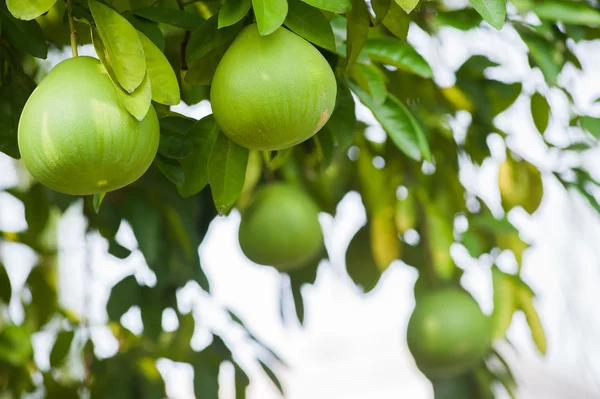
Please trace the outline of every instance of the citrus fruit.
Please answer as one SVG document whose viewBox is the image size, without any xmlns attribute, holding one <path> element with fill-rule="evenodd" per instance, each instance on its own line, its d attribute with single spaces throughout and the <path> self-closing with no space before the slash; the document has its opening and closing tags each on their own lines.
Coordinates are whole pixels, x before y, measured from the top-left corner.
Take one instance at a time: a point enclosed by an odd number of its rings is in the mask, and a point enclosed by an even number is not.
<svg viewBox="0 0 600 399">
<path fill-rule="evenodd" d="M 283 183 L 273 183 L 259 188 L 243 213 L 239 231 L 239 240 L 242 251 L 251 261 L 263 265 L 270 265 L 281 271 L 286 271 L 301 267 L 313 259 L 320 253 L 323 246 L 323 237 L 318 218 L 319 209 L 310 197 L 306 193 L 292 185 Z"/>
<path fill-rule="evenodd" d="M 484 315 L 476 301 L 466 292 L 453 288 L 448 288 L 423 295 L 417 298 L 416 306 L 408 324 L 407 337 L 407 343 L 417 365 L 425 375 L 431 377 L 450 376 L 459 374 L 471 368 L 484 357 L 491 347 L 491 325 L 488 317 Z"/>
<path fill-rule="evenodd" d="M 142 122 L 135 119 L 119 102 L 117 91 L 103 66 L 97 59 L 82 56 L 65 60 L 56 66 L 32 93 L 23 110 L 19 123 L 18 142 L 23 162 L 31 174 L 43 184 L 57 191 L 74 195 L 86 195 L 115 190 L 135 181 L 149 168 L 157 152 L 159 141 L 159 127 L 156 113 L 152 105 Z"/>
<path fill-rule="evenodd" d="M 224 55 L 217 68 L 213 78 L 210 97 L 214 116 L 222 131 L 233 141 L 247 148 L 261 150 L 279 150 L 301 143 L 319 131 L 329 118 L 334 108 L 337 88 L 333 72 L 325 59 L 316 48 L 302 38 L 284 28 L 280 28 L 268 36 L 260 36 L 256 25 L 252 24 L 243 29 Z"/>
</svg>

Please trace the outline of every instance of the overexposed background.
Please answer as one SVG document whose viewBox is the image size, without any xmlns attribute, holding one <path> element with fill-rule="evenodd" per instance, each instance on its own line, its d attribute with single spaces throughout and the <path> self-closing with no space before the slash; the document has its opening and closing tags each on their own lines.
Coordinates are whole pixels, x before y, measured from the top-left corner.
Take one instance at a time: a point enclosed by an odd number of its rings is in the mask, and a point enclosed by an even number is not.
<svg viewBox="0 0 600 399">
<path fill-rule="evenodd" d="M 272 269 L 251 264 L 242 254 L 237 243 L 238 213 L 215 219 L 200 249 L 201 261 L 213 287 L 212 297 L 202 293 L 198 286 L 190 282 L 178 295 L 181 311 L 192 309 L 198 317 L 192 347 L 200 349 L 209 343 L 209 329 L 222 333 L 241 364 L 247 367 L 252 382 L 247 393 L 250 399 L 280 398 L 278 392 L 251 361 L 256 349 L 223 310 L 224 305 L 235 311 L 252 331 L 280 354 L 290 367 L 276 367 L 290 399 L 384 399 L 401 398 L 428 399 L 433 396 L 428 382 L 416 369 L 405 344 L 405 329 L 414 304 L 413 285 L 417 276 L 415 270 L 396 261 L 384 275 L 378 287 L 368 295 L 361 295 L 345 273 L 343 261 L 346 244 L 366 219 L 358 193 L 350 193 L 341 201 L 336 216 L 321 215 L 331 262 L 322 262 L 315 285 L 304 289 L 306 324 L 301 328 L 289 308 L 285 323 L 279 316 L 280 275 Z M 543 359 L 536 353 L 523 316 L 516 314 L 508 335 L 520 355 L 501 345 L 515 367 L 520 384 L 519 398 L 600 398 L 600 318 L 596 309 L 600 299 L 600 216 L 576 195 L 570 196 L 548 172 L 544 178 L 545 197 L 538 211 L 532 216 L 515 209 L 509 216 L 533 247 L 525 253 L 523 275 L 539 296 L 536 303 L 548 336 L 548 355 Z M 105 305 L 112 285 L 132 272 L 140 282 L 152 285 L 155 279 L 137 250 L 124 262 L 107 255 L 107 243 L 97 235 L 84 236 L 85 226 L 80 203 L 70 208 L 59 225 L 61 302 L 74 311 L 88 313 L 98 356 L 110 356 L 116 352 L 116 341 L 102 323 L 106 322 Z M 526 48 L 510 25 L 498 32 L 485 25 L 467 34 L 447 29 L 434 38 L 412 25 L 408 39 L 432 65 L 438 85 L 451 86 L 454 82 L 453 71 L 473 54 L 484 54 L 502 65 L 489 71 L 487 76 L 506 81 L 522 81 L 525 94 L 538 90 L 547 95 L 554 110 L 546 138 L 553 143 L 566 143 L 579 132 L 567 128 L 569 117 L 568 101 L 560 91 L 547 88 L 539 70 L 531 70 L 527 61 Z M 547 172 L 580 162 L 597 174 L 598 150 L 589 151 L 577 159 L 548 150 L 531 120 L 528 95 L 523 96 L 497 120 L 498 126 L 509 134 L 508 147 Z M 593 101 L 600 96 L 600 43 L 569 43 L 584 67 L 583 74 L 568 66 L 558 81 L 571 90 L 578 110 L 600 116 L 600 104 Z M 504 158 L 504 142 L 498 135 L 489 137 L 493 157 L 479 169 L 466 164 L 460 174 L 466 187 L 482 196 L 494 211 L 500 211 L 495 175 L 499 164 Z M 492 312 L 490 259 L 471 260 L 459 244 L 451 250 L 456 262 L 466 271 L 462 283 L 477 298 L 486 313 Z M 160 359 L 159 368 L 167 380 L 168 394 L 175 399 L 193 398 L 192 367 Z M 31 266 L 35 264 L 35 255 L 12 243 L 1 243 L 0 254 L 4 259 L 14 288 L 22 287 Z M 0 231 L 25 230 L 24 208 L 8 194 L 0 193 Z M 51 333 L 39 333 L 35 338 L 36 360 L 41 368 L 48 364 L 48 356 L 53 340 Z M 0 153 L 0 187 L 16 185 L 18 176 L 11 160 Z M 223 366 L 221 399 L 233 399 L 232 368 Z M 211 112 L 208 102 L 191 107 L 180 105 L 173 110 L 198 118 Z M 359 117 L 372 125 L 369 137 L 382 140 L 382 131 L 366 108 L 358 106 Z M 123 223 L 117 237 L 121 243 L 132 250 L 138 246 L 128 225 Z M 140 312 L 134 308 L 122 320 L 134 332 L 142 330 Z M 459 113 L 453 122 L 457 135 L 463 134 L 471 116 Z M 511 253 L 504 253 L 498 265 L 507 272 L 517 268 Z M 164 329 L 174 329 L 178 325 L 174 313 L 164 312 Z M 65 52 L 52 52 L 47 63 L 48 69 L 69 55 Z M 9 312 L 16 321 L 22 319 L 22 311 L 14 300 Z M 94 56 L 92 47 L 84 46 L 79 53 Z"/>
</svg>

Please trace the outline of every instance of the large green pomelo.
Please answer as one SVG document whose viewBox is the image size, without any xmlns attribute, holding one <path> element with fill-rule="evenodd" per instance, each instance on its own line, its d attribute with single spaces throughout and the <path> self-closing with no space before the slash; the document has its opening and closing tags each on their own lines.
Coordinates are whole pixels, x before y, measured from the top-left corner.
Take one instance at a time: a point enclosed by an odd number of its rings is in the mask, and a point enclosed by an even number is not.
<svg viewBox="0 0 600 399">
<path fill-rule="evenodd" d="M 467 293 L 455 288 L 447 288 L 442 290 L 426 294 L 417 298 L 416 306 L 408 324 L 407 337 L 407 343 L 418 367 L 429 377 L 446 377 L 459 374 L 474 366 L 489 352 L 491 345 L 491 324 L 489 318 L 483 314 L 477 302 Z"/>
<path fill-rule="evenodd" d="M 259 188 L 243 213 L 239 231 L 239 240 L 242 251 L 252 261 L 259 264 L 272 266 L 281 271 L 286 271 L 301 267 L 316 257 L 323 248 L 323 237 L 318 218 L 319 208 L 306 193 L 292 185 L 281 183 L 274 183 Z"/>
<path fill-rule="evenodd" d="M 334 74 L 326 60 L 315 47 L 302 38 L 284 28 L 280 28 L 268 36 L 261 36 L 254 23 L 244 28 L 226 52 L 216 69 L 211 88 L 211 103 L 214 116 L 222 131 L 233 141 L 245 147 L 260 150 L 279 150 L 301 143 L 319 131 L 328 120 L 334 108 L 337 88 Z"/>
<path fill-rule="evenodd" d="M 120 103 L 114 86 L 102 64 L 94 58 L 81 56 L 63 61 L 51 71 L 30 96 L 22 112 L 18 132 L 18 142 L 23 161 L 30 173 L 42 183 L 55 190 L 72 195 L 86 195 L 115 190 L 135 181 L 149 168 L 158 150 L 159 138 L 159 127 L 156 112 L 151 105 L 146 116 L 141 122 L 134 118 Z"/>
</svg>

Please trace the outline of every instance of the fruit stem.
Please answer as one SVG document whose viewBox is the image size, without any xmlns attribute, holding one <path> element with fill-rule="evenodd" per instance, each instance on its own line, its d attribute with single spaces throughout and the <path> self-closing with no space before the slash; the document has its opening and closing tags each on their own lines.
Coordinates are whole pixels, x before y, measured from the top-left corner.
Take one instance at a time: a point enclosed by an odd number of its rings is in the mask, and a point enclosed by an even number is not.
<svg viewBox="0 0 600 399">
<path fill-rule="evenodd" d="M 70 40 L 71 44 L 72 54 L 73 58 L 78 56 L 77 41 L 77 33 L 74 26 L 74 22 L 72 10 L 72 0 L 67 0 L 68 16 L 70 31 Z"/>
</svg>

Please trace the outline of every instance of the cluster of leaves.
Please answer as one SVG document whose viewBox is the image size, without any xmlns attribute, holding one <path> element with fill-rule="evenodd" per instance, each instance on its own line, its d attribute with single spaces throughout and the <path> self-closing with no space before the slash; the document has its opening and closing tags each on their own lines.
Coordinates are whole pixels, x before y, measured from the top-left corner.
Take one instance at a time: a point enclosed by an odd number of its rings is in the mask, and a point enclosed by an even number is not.
<svg viewBox="0 0 600 399">
<path fill-rule="evenodd" d="M 85 330 L 85 322 L 61 307 L 57 301 L 55 222 L 74 200 L 34 184 L 23 190 L 8 190 L 25 205 L 28 228 L 25 232 L 3 232 L 2 239 L 31 247 L 40 257 L 27 279 L 25 292 L 13 292 L 4 268 L 0 268 L 0 307 L 21 300 L 26 320 L 18 324 L 3 316 L 0 328 L 0 389 L 19 397 L 22 392 L 44 389 L 47 397 L 165 397 L 164 386 L 154 361 L 162 357 L 194 365 L 197 397 L 217 398 L 219 365 L 225 361 L 235 362 L 223 341 L 215 334 L 211 345 L 198 353 L 189 347 L 195 318 L 178 312 L 179 327 L 174 333 L 161 330 L 163 309 L 177 309 L 175 293 L 191 280 L 210 293 L 209 283 L 202 270 L 197 250 L 214 216 L 228 214 L 234 206 L 243 210 L 257 185 L 277 178 L 305 187 L 324 211 L 333 214 L 340 199 L 352 189 L 361 193 L 368 221 L 349 244 L 346 262 L 348 274 L 366 293 L 373 289 L 392 261 L 399 259 L 420 271 L 416 295 L 443 285 L 460 283 L 461 271 L 450 254 L 450 246 L 460 244 L 475 258 L 486 254 L 493 264 L 501 251 L 511 250 L 520 266 L 527 244 L 506 217 L 492 213 L 481 199 L 462 185 L 459 176 L 461 162 L 480 164 L 491 155 L 486 141 L 491 133 L 506 137 L 493 121 L 521 96 L 530 96 L 532 118 L 547 147 L 557 147 L 544 137 L 552 111 L 544 95 L 550 89 L 562 91 L 573 103 L 569 88 L 560 86 L 558 77 L 566 64 L 582 68 L 572 50 L 572 43 L 600 38 L 600 10 L 586 1 L 470 0 L 472 7 L 451 10 L 443 1 L 393 0 L 268 0 L 89 0 L 44 0 L 28 1 L 8 0 L 0 5 L 0 151 L 18 159 L 17 129 L 20 113 L 41 74 L 34 58 L 46 58 L 49 47 L 68 45 L 70 33 L 67 8 L 71 9 L 79 44 L 92 43 L 129 112 L 141 120 L 152 102 L 160 117 L 161 139 L 155 166 L 139 182 L 106 196 L 99 212 L 101 198 L 85 198 L 84 209 L 89 231 L 97 231 L 109 242 L 109 253 L 122 259 L 131 253 L 114 239 L 123 219 L 131 225 L 143 257 L 157 277 L 154 287 L 141 285 L 131 276 L 114 286 L 107 307 L 111 328 L 120 345 L 116 356 L 98 360 Z M 208 98 L 213 71 L 238 32 L 254 20 L 264 36 L 283 25 L 315 45 L 334 68 L 339 86 L 335 110 L 325 127 L 309 141 L 290 149 L 262 154 L 238 146 L 222 134 L 211 115 L 197 121 L 169 110 L 180 98 L 190 106 Z M 455 72 L 456 82 L 451 88 L 436 85 L 430 65 L 406 39 L 411 23 L 434 37 L 442 29 L 491 29 L 483 21 L 497 29 L 510 22 L 529 50 L 531 68 L 539 68 L 547 83 L 536 92 L 523 92 L 521 82 L 507 83 L 487 77 L 486 70 L 498 65 L 480 54 L 470 58 Z M 546 352 L 546 340 L 533 304 L 533 291 L 515 274 L 504 273 L 494 265 L 494 337 L 502 340 L 515 312 L 524 311 L 539 351 Z M 532 214 L 538 207 L 543 193 L 540 169 L 510 153 L 500 169 L 499 183 L 505 212 L 519 205 Z M 476 371 L 452 381 L 433 381 L 437 398 L 457 388 L 467 397 L 493 397 L 490 386 L 497 380 L 513 393 L 515 381 L 499 355 L 493 353 Z M 565 152 L 584 151 L 593 147 L 600 134 L 600 119 L 581 114 L 572 106 L 571 126 L 580 128 L 580 140 L 558 149 Z M 567 188 L 579 191 L 600 212 L 600 206 L 590 190 L 598 184 L 583 168 L 552 172 Z M 49 369 L 40 369 L 33 360 L 31 335 L 42 328 L 57 331 Z M 304 317 L 301 286 L 315 282 L 317 263 L 287 276 L 300 322 Z M 371 111 L 387 135 L 385 142 L 372 141 L 355 113 L 356 99 Z M 145 331 L 139 335 L 131 333 L 119 321 L 131 306 L 139 306 Z M 471 119 L 465 138 L 455 136 L 448 121 L 460 111 L 470 113 Z M 236 364 L 237 395 L 244 398 L 248 377 Z M 81 377 L 74 377 L 69 359 L 77 359 L 85 371 Z M 468 220 L 468 229 L 456 229 L 457 217 Z M 262 360 L 257 360 L 278 386 L 279 382 Z M 523 16 L 536 14 L 540 23 L 529 24 Z M 233 313 L 232 320 L 243 325 Z"/>
</svg>

